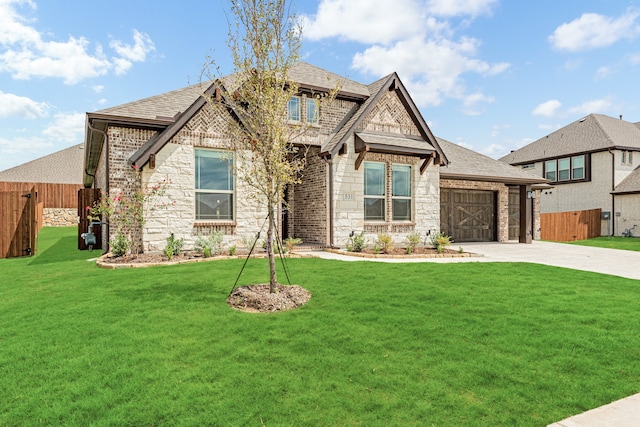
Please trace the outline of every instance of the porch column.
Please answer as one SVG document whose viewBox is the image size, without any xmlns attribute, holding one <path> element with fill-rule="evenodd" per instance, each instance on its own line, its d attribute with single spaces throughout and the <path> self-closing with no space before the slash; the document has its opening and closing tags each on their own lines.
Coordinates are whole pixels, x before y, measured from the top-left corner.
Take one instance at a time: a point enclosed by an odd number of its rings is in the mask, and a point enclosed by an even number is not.
<svg viewBox="0 0 640 427">
<path fill-rule="evenodd" d="M 533 215 L 532 211 L 533 203 L 533 195 L 535 194 L 531 189 L 531 185 L 522 185 L 519 187 L 520 191 L 520 216 L 519 239 L 519 243 L 532 244 L 532 221 Z"/>
</svg>

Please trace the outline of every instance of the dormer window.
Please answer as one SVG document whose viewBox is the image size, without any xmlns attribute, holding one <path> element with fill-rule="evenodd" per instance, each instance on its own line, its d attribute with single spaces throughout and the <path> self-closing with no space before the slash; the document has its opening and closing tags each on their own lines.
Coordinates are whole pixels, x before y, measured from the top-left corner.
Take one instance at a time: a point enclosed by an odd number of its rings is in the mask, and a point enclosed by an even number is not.
<svg viewBox="0 0 640 427">
<path fill-rule="evenodd" d="M 288 102 L 288 120 L 298 122 L 301 120 L 300 103 L 300 97 L 294 95 Z"/>
<path fill-rule="evenodd" d="M 319 122 L 318 105 L 316 100 L 312 98 L 306 98 L 306 119 L 307 123 L 312 124 L 318 124 Z"/>
</svg>

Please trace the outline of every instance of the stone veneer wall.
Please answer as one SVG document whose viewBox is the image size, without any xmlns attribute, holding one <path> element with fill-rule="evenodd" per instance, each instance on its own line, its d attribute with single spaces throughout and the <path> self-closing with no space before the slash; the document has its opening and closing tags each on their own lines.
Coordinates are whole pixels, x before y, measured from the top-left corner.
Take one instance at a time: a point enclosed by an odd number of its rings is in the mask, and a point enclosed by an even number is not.
<svg viewBox="0 0 640 427">
<path fill-rule="evenodd" d="M 497 228 L 496 232 L 497 236 L 497 241 L 502 242 L 508 241 L 509 235 L 509 187 L 502 183 L 493 182 L 471 181 L 462 180 L 440 179 L 440 187 L 444 188 L 478 190 L 493 191 L 497 193 L 497 198 L 496 202 L 497 206 Z"/>
<path fill-rule="evenodd" d="M 237 176 L 243 169 L 240 163 L 243 156 L 236 156 L 234 160 L 236 169 L 234 203 L 235 220 L 231 221 L 195 221 L 195 148 L 227 149 L 229 145 L 223 136 L 226 124 L 225 119 L 216 115 L 211 107 L 206 105 L 192 119 L 156 156 L 156 169 L 145 167 L 142 176 L 142 185 L 152 185 L 165 179 L 169 182 L 165 196 L 155 203 L 161 204 L 166 203 L 171 207 L 156 212 L 152 217 L 147 219 L 144 229 L 144 250 L 148 252 L 161 251 L 166 245 L 166 240 L 172 232 L 176 238 L 185 238 L 185 250 L 193 249 L 197 236 L 208 235 L 215 231 L 221 231 L 224 235 L 224 244 L 241 246 L 243 240 L 254 238 L 264 225 L 267 214 L 266 206 L 260 203 L 252 189 L 243 185 L 241 177 Z"/>
<path fill-rule="evenodd" d="M 42 226 L 52 226 L 56 227 L 73 226 L 78 226 L 79 218 L 77 213 L 77 209 L 55 208 L 44 208 L 43 211 Z"/>
<path fill-rule="evenodd" d="M 439 167 L 432 164 L 427 169 L 424 174 L 420 175 L 419 168 L 421 163 L 418 158 L 374 153 L 366 153 L 365 161 L 385 162 L 388 166 L 394 164 L 408 164 L 412 166 L 412 187 L 413 199 L 412 214 L 413 222 L 395 222 L 388 220 L 384 222 L 364 222 L 364 163 L 355 171 L 355 161 L 358 156 L 351 148 L 347 154 L 333 159 L 333 164 L 335 181 L 333 197 L 334 209 L 334 240 L 333 245 L 344 247 L 352 231 L 358 233 L 365 230 L 365 236 L 369 243 L 373 242 L 377 237 L 378 233 L 385 232 L 391 234 L 395 243 L 399 245 L 406 244 L 405 239 L 410 233 L 415 232 L 425 236 L 428 231 L 438 230 L 439 226 L 440 205 L 439 190 Z M 387 193 L 390 194 L 391 179 L 387 178 Z M 390 214 L 390 198 L 387 197 L 387 214 Z M 387 167 L 387 173 L 390 174 L 390 167 Z"/>
<path fill-rule="evenodd" d="M 326 245 L 328 241 L 327 208 L 327 200 L 328 178 L 326 162 L 318 155 L 320 151 L 319 147 L 311 147 L 307 154 L 306 164 L 301 184 L 295 185 L 294 190 L 289 196 L 290 211 L 289 216 L 289 235 L 294 237 L 301 238 L 304 244 L 315 244 Z"/>
</svg>

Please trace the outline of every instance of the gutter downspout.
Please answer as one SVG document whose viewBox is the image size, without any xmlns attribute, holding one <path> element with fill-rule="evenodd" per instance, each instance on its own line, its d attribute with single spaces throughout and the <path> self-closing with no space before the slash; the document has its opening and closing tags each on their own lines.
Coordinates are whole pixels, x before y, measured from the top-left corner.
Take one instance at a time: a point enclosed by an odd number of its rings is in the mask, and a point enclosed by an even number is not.
<svg viewBox="0 0 640 427">
<path fill-rule="evenodd" d="M 611 212 L 610 217 L 611 225 L 612 229 L 611 236 L 615 236 L 616 227 L 615 204 L 615 196 L 612 192 L 611 197 Z M 608 151 L 611 156 L 612 161 L 611 164 L 612 169 L 611 174 L 611 191 L 613 192 L 615 189 L 615 154 L 609 149 Z"/>
<path fill-rule="evenodd" d="M 105 191 L 108 198 L 110 191 L 109 178 L 109 140 L 108 135 L 105 131 L 95 128 L 91 125 L 90 121 L 88 121 L 87 124 L 90 130 L 100 133 L 104 136 L 105 150 Z M 109 244 L 110 226 L 108 222 L 106 224 L 106 234 L 107 238 L 106 241 L 105 248 L 103 248 L 104 253 L 108 253 L 110 249 Z M 95 175 L 89 175 L 94 177 L 93 187 L 97 186 L 96 185 Z"/>
<path fill-rule="evenodd" d="M 333 167 L 332 158 L 329 154 L 329 156 L 324 156 L 323 159 L 327 165 L 329 169 L 329 195 L 328 199 L 329 207 L 329 244 L 330 248 L 334 248 L 334 231 L 333 227 L 334 223 L 333 202 Z"/>
</svg>

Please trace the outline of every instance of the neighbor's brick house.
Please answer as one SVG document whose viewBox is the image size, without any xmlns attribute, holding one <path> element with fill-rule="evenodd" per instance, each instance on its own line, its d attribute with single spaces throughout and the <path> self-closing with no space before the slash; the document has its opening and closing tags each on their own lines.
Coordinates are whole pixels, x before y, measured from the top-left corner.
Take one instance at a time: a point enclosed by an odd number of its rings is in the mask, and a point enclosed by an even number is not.
<svg viewBox="0 0 640 427">
<path fill-rule="evenodd" d="M 326 246 L 344 246 L 351 232 L 364 231 L 371 241 L 380 232 L 390 233 L 399 245 L 411 231 L 424 235 L 441 230 L 441 178 L 449 173 L 445 186 L 451 189 L 467 189 L 462 198 L 474 199 L 461 211 L 464 218 L 457 218 L 456 223 L 483 231 L 466 233 L 468 240 L 507 240 L 509 236 L 509 187 L 524 191 L 545 180 L 434 137 L 398 76 L 394 73 L 366 86 L 305 63 L 298 63 L 288 76 L 299 84 L 300 94 L 290 102 L 289 120 L 305 122 L 311 127 L 298 143 L 309 146 L 302 182 L 289 188 L 286 194 L 288 209 L 280 209 L 281 235 L 301 238 L 305 243 Z M 263 227 L 267 208 L 252 197 L 250 189 L 244 188 L 237 174 L 242 172 L 241 164 L 232 166 L 220 157 L 229 157 L 224 129 L 228 119 L 215 112 L 202 95 L 214 86 L 196 85 L 190 87 L 92 113 L 87 114 L 85 186 L 99 188 L 113 195 L 164 180 L 170 181 L 166 195 L 175 205 L 148 218 L 140 242 L 145 251 L 162 250 L 169 234 L 186 239 L 188 249 L 198 236 L 217 230 L 223 232 L 228 243 L 238 243 L 243 236 L 252 237 Z M 314 114 L 314 102 L 307 102 L 307 95 L 336 87 L 340 87 L 335 100 Z M 522 203 L 524 235 L 533 235 L 536 212 L 532 203 Z M 485 204 L 473 202 L 478 195 L 491 197 Z M 454 165 L 475 167 L 479 170 L 460 171 Z M 447 145 L 456 161 L 451 163 L 443 144 Z M 142 170 L 138 179 L 132 168 L 133 164 Z M 489 211 L 482 220 L 478 212 Z"/>
</svg>

